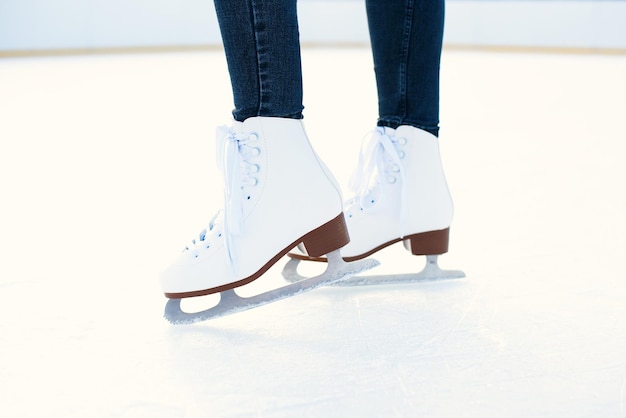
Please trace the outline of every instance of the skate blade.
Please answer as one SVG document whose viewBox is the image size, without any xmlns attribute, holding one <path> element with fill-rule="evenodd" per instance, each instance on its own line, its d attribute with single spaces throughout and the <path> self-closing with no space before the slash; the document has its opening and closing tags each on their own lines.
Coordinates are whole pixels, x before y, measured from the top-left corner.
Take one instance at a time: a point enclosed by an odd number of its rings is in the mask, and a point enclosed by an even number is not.
<svg viewBox="0 0 626 418">
<path fill-rule="evenodd" d="M 234 289 L 227 290 L 220 293 L 220 300 L 217 305 L 199 312 L 184 312 L 181 307 L 181 299 L 169 299 L 165 307 L 164 317 L 173 324 L 190 324 L 208 320 L 244 311 L 307 292 L 320 287 L 325 286 L 344 280 L 377 266 L 378 262 L 374 260 L 363 260 L 347 263 L 341 258 L 338 250 L 328 254 L 329 263 L 325 272 L 317 276 L 302 279 L 282 287 L 249 297 L 239 296 Z"/>
<path fill-rule="evenodd" d="M 426 264 L 422 271 L 417 273 L 359 276 L 355 275 L 350 278 L 332 284 L 336 286 L 364 286 L 394 284 L 419 283 L 424 282 L 465 278 L 465 272 L 458 270 L 443 270 L 438 266 L 437 255 L 428 255 Z M 297 268 L 301 260 L 297 259 L 290 259 L 284 268 L 282 274 L 287 281 L 295 283 L 306 279 L 298 273 Z"/>
</svg>

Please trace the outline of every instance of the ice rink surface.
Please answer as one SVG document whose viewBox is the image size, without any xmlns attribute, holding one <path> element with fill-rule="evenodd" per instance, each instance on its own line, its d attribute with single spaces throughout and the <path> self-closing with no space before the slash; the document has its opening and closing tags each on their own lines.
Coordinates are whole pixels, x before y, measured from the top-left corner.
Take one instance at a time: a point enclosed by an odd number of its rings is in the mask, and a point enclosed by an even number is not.
<svg viewBox="0 0 626 418">
<path fill-rule="evenodd" d="M 5 417 L 387 417 L 626 417 L 626 223 L 625 160 L 626 56 L 521 54 L 445 51 L 442 66 L 441 148 L 456 208 L 449 253 L 439 259 L 443 268 L 463 269 L 468 277 L 460 280 L 364 288 L 327 288 L 237 315 L 191 326 L 171 326 L 161 317 L 165 301 L 157 282 L 159 270 L 198 232 L 221 205 L 221 180 L 215 166 L 214 128 L 229 123 L 232 99 L 222 51 L 211 52 L 14 59 L 0 59 L 0 316 L 0 410 Z M 354 164 L 361 139 L 374 125 L 377 112 L 371 57 L 368 49 L 304 49 L 303 58 L 305 81 L 305 122 L 312 142 L 345 187 Z M 419 270 L 424 262 L 397 245 L 376 256 L 383 264 L 372 274 Z M 247 292 L 279 284 L 283 260 Z"/>
</svg>

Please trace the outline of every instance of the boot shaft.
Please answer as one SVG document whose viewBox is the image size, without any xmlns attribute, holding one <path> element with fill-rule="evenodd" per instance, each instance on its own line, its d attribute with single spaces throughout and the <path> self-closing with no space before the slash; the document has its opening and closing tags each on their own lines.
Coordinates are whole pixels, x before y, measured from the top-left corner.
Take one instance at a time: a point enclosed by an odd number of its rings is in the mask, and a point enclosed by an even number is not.
<svg viewBox="0 0 626 418">
<path fill-rule="evenodd" d="M 398 149 L 402 156 L 405 186 L 405 203 L 409 218 L 409 227 L 425 230 L 433 230 L 444 229 L 450 225 L 453 215 L 453 204 L 445 176 L 440 153 L 438 138 L 427 132 L 411 126 L 401 126 L 396 129 L 395 135 L 398 140 Z"/>
</svg>

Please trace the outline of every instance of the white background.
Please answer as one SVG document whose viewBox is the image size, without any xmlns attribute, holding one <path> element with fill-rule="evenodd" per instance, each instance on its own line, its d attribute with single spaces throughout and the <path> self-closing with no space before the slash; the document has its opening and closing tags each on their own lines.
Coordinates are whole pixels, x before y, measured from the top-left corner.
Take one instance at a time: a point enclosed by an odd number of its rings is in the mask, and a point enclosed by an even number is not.
<svg viewBox="0 0 626 418">
<path fill-rule="evenodd" d="M 57 49 L 76 49 L 216 45 L 221 43 L 212 0 L 55 0 L 1 0 L 0 5 L 0 52 Z M 457 45 L 479 45 L 584 48 L 626 48 L 626 1 L 572 0 L 568 1 L 500 0 L 450 0 L 446 2 L 447 12 L 445 43 Z M 363 0 L 299 0 L 302 41 L 306 43 L 369 42 Z"/>
</svg>

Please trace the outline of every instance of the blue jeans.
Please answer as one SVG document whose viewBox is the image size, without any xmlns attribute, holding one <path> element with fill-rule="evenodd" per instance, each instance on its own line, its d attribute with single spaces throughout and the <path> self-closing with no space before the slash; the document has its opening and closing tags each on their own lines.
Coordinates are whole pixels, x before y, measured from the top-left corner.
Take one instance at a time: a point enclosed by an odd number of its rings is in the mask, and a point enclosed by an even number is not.
<svg viewBox="0 0 626 418">
<path fill-rule="evenodd" d="M 241 121 L 254 116 L 302 118 L 302 75 L 296 0 L 214 0 L 226 55 L 231 81 L 235 106 L 233 113 L 235 120 Z M 379 111 L 378 126 L 412 125 L 438 135 L 439 123 L 439 74 L 444 22 L 444 0 L 366 0 L 366 5 L 377 87 Z"/>
</svg>

